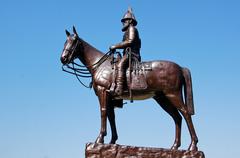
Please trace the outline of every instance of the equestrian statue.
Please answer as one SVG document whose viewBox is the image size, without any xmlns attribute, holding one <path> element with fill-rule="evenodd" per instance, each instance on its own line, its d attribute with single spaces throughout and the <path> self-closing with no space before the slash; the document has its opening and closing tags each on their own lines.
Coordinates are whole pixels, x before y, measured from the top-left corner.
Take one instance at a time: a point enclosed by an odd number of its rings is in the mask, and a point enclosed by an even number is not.
<svg viewBox="0 0 240 158">
<path fill-rule="evenodd" d="M 79 37 L 79 36 L 74 26 L 72 35 L 66 30 L 67 37 L 61 57 L 61 61 L 63 65 L 63 70 L 72 74 L 76 75 L 82 84 L 80 77 L 90 77 L 92 81 L 89 87 L 93 87 L 95 93 L 99 100 L 101 116 L 101 125 L 100 132 L 95 142 L 98 143 L 104 143 L 104 138 L 107 134 L 107 117 L 110 124 L 112 135 L 110 143 L 115 144 L 118 138 L 115 120 L 115 116 L 114 107 L 123 107 L 123 100 L 143 100 L 152 98 L 173 118 L 175 125 L 175 140 L 171 148 L 171 149 L 176 150 L 181 146 L 181 134 L 182 116 L 184 117 L 191 137 L 191 142 L 188 150 L 194 151 L 198 150 L 197 146 L 198 140 L 194 127 L 191 116 L 194 115 L 194 110 L 192 86 L 191 74 L 188 68 L 184 68 L 173 62 L 160 60 L 141 62 L 140 50 L 141 46 L 141 42 L 138 31 L 136 27 L 137 21 L 131 9 L 130 8 L 120 21 L 124 24 L 122 30 L 124 32 L 123 41 L 118 44 L 110 46 L 110 51 L 107 53 L 103 53 Z M 115 51 L 118 49 L 123 49 L 123 56 Z M 75 62 L 75 59 L 79 59 L 83 65 Z"/>
</svg>

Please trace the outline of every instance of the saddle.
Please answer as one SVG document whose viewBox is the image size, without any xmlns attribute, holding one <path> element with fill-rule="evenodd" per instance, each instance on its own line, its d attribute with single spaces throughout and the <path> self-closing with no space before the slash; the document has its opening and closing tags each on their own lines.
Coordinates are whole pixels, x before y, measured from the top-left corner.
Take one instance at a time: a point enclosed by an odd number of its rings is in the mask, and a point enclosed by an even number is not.
<svg viewBox="0 0 240 158">
<path fill-rule="evenodd" d="M 150 64 L 146 62 L 133 62 L 132 65 L 132 67 L 127 69 L 126 72 L 126 78 L 128 89 L 131 90 L 135 91 L 142 90 L 147 88 L 146 77 L 146 71 L 151 71 L 152 69 L 151 64 Z"/>
<path fill-rule="evenodd" d="M 126 70 L 125 75 L 126 73 L 126 79 L 124 82 L 126 86 L 124 86 L 124 91 L 126 91 L 130 92 L 130 97 L 131 95 L 131 91 L 136 91 L 143 90 L 147 88 L 146 77 L 146 71 L 151 71 L 152 69 L 152 65 L 148 62 L 139 62 L 137 58 L 133 57 L 131 58 L 129 58 L 129 66 Z M 111 87 L 110 86 L 110 91 L 114 91 L 116 83 L 117 67 L 118 62 L 121 60 L 121 56 L 122 55 L 118 54 L 117 58 L 114 58 L 112 64 L 113 73 L 112 76 L 113 77 L 112 80 L 113 81 Z"/>
</svg>

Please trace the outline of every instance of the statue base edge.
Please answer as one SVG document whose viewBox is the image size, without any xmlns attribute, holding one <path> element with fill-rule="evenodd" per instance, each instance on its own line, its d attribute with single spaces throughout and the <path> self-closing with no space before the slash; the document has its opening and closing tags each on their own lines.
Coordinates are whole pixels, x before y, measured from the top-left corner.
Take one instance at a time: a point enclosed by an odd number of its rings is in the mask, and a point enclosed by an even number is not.
<svg viewBox="0 0 240 158">
<path fill-rule="evenodd" d="M 177 150 L 173 150 L 160 148 L 144 147 L 129 146 L 125 145 L 111 144 L 104 144 L 92 143 L 88 143 L 86 144 L 85 153 L 85 158 L 127 158 L 131 157 L 132 158 L 205 158 L 204 153 L 201 151 L 197 151 Z"/>
</svg>

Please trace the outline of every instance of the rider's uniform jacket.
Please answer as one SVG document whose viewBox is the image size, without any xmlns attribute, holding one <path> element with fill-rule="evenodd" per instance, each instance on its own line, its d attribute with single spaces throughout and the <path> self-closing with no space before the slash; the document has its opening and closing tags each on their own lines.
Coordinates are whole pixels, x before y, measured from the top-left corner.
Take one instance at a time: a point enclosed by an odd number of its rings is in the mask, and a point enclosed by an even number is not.
<svg viewBox="0 0 240 158">
<path fill-rule="evenodd" d="M 136 56 L 140 62 L 141 59 L 140 54 L 141 43 L 141 39 L 139 38 L 139 34 L 137 28 L 131 25 L 130 25 L 126 31 L 125 32 L 123 36 L 123 38 L 122 42 L 116 45 L 115 44 L 116 49 L 124 49 L 123 54 L 124 55 L 126 54 L 126 50 L 129 46 L 131 49 L 131 51 L 132 55 Z"/>
</svg>

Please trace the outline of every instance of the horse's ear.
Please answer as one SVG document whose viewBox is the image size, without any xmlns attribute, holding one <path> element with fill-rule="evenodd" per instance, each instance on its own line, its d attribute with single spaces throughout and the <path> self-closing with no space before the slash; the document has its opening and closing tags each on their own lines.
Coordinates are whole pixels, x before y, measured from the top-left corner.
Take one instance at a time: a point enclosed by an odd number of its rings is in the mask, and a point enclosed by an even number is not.
<svg viewBox="0 0 240 158">
<path fill-rule="evenodd" d="M 70 35 L 69 31 L 65 30 L 67 37 L 71 36 Z"/>
<path fill-rule="evenodd" d="M 74 25 L 73 28 L 73 33 L 77 35 L 79 34 L 77 32 Z"/>
</svg>

